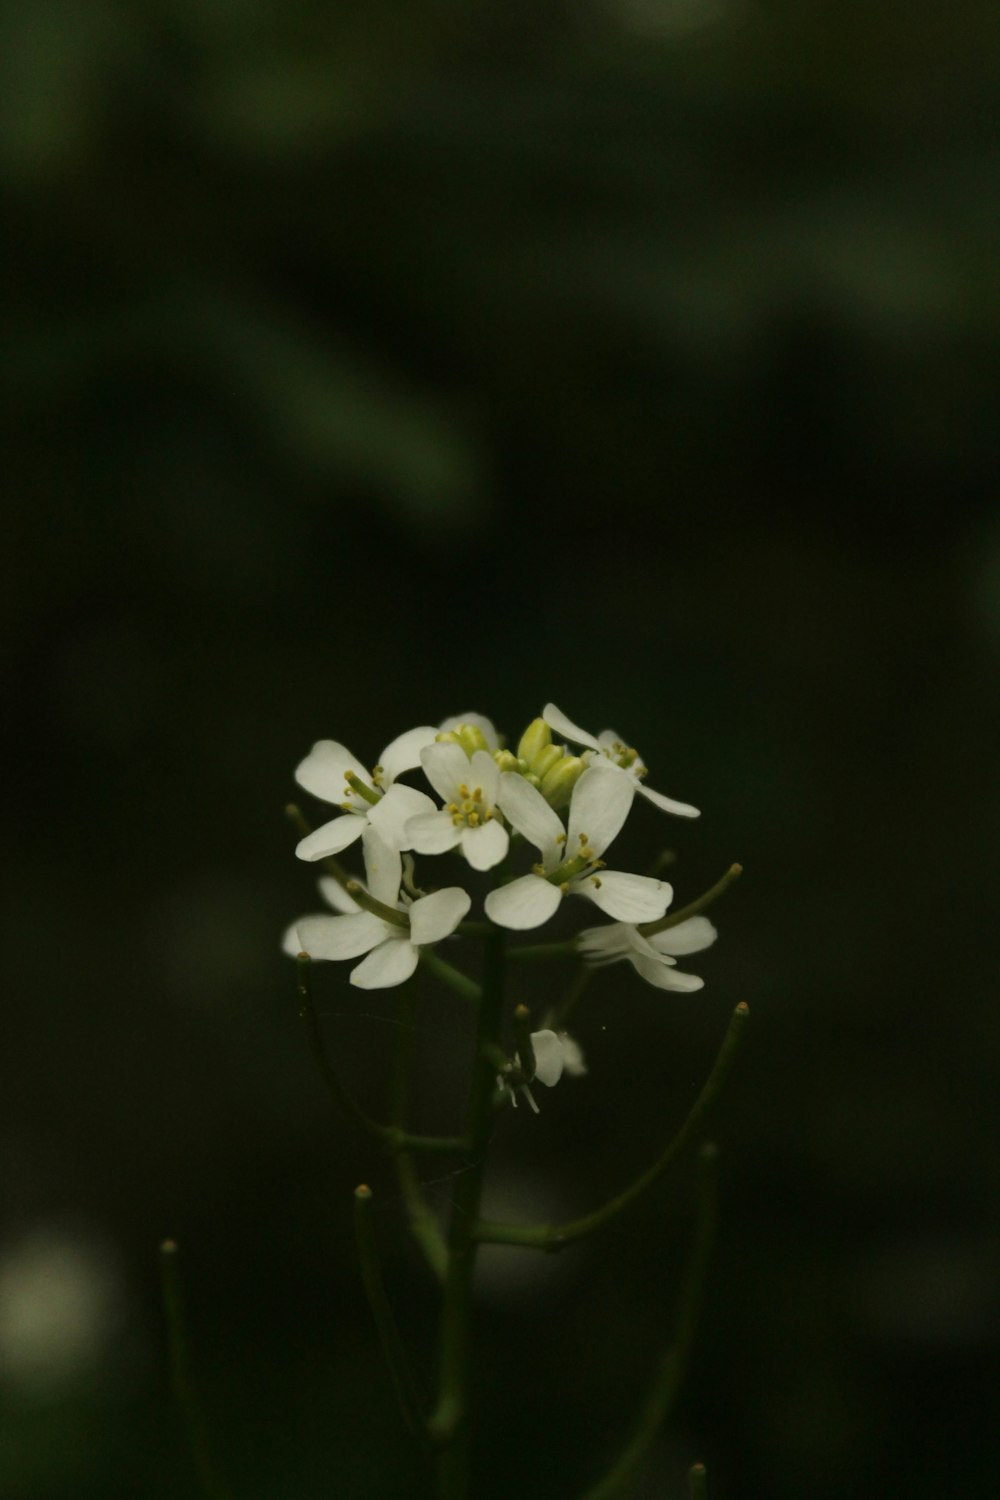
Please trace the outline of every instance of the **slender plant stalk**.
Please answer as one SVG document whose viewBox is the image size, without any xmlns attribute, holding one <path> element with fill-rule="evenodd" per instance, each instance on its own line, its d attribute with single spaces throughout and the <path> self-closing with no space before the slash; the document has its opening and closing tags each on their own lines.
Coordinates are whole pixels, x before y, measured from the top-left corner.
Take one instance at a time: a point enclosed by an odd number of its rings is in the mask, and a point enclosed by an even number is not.
<svg viewBox="0 0 1000 1500">
<path fill-rule="evenodd" d="M 631 1491 L 636 1475 L 660 1428 L 670 1415 L 686 1371 L 693 1345 L 707 1273 L 717 1227 L 716 1148 L 706 1142 L 699 1155 L 700 1176 L 695 1234 L 682 1285 L 677 1327 L 673 1343 L 663 1356 L 641 1410 L 632 1435 L 608 1473 L 584 1495 L 583 1500 L 621 1500 Z"/>
<path fill-rule="evenodd" d="M 223 1477 L 214 1456 L 194 1374 L 192 1355 L 178 1261 L 179 1253 L 176 1241 L 169 1239 L 160 1244 L 161 1290 L 167 1329 L 173 1391 L 205 1500 L 230 1500 L 230 1490 Z"/>
<path fill-rule="evenodd" d="M 456 1155 L 468 1151 L 468 1142 L 464 1136 L 450 1137 L 414 1134 L 395 1122 L 385 1125 L 371 1118 L 345 1089 L 331 1061 L 323 1040 L 311 992 L 311 961 L 308 954 L 299 954 L 297 958 L 297 990 L 299 1001 L 299 1012 L 310 1046 L 322 1075 L 338 1107 L 350 1120 L 387 1150 Z"/>
<path fill-rule="evenodd" d="M 479 1004 L 482 997 L 482 987 L 475 981 L 453 966 L 428 947 L 420 949 L 420 958 L 424 967 L 438 978 L 463 999 L 473 1004 Z"/>
<path fill-rule="evenodd" d="M 588 1215 L 556 1225 L 521 1225 L 482 1221 L 478 1229 L 478 1237 L 485 1242 L 518 1245 L 550 1251 L 557 1251 L 605 1227 L 634 1203 L 666 1172 L 698 1130 L 720 1091 L 727 1075 L 749 1015 L 749 1009 L 744 1002 L 735 1009 L 712 1070 L 684 1123 L 656 1161 L 622 1192 Z"/>
<path fill-rule="evenodd" d="M 708 1500 L 707 1472 L 704 1463 L 697 1462 L 690 1467 L 689 1474 L 689 1500 Z"/>
<path fill-rule="evenodd" d="M 482 997 L 478 1016 L 475 1057 L 465 1126 L 470 1142 L 470 1157 L 466 1169 L 456 1178 L 448 1238 L 448 1259 L 442 1311 L 438 1400 L 429 1428 L 438 1448 L 436 1460 L 436 1494 L 439 1500 L 467 1500 L 470 1493 L 470 1431 L 469 1408 L 470 1345 L 474 1267 L 478 1246 L 477 1228 L 484 1174 L 486 1150 L 493 1125 L 493 1104 L 496 1085 L 494 1051 L 499 1044 L 504 994 L 504 968 L 505 932 L 498 928 L 485 939 Z"/>
<path fill-rule="evenodd" d="M 403 1148 L 393 1151 L 393 1162 L 397 1180 L 406 1210 L 410 1231 L 435 1277 L 443 1282 L 447 1261 L 447 1249 L 439 1221 L 426 1200 L 411 1152 Z M 391 1065 L 389 1092 L 389 1112 L 392 1126 L 404 1135 L 408 1115 L 413 1042 L 418 999 L 416 974 L 401 987 Z M 461 1148 L 466 1150 L 469 1142 L 462 1140 Z"/>
<path fill-rule="evenodd" d="M 641 934 L 648 937 L 676 926 L 691 917 L 699 913 L 719 899 L 743 873 L 743 866 L 735 862 L 717 882 L 700 896 L 685 906 L 665 916 L 657 921 L 642 924 L 637 928 Z"/>
<path fill-rule="evenodd" d="M 413 1377 L 385 1289 L 377 1243 L 371 1218 L 373 1193 L 367 1185 L 360 1185 L 355 1191 L 354 1223 L 362 1279 L 382 1349 L 404 1421 L 414 1436 L 426 1436 L 423 1413 Z"/>
</svg>

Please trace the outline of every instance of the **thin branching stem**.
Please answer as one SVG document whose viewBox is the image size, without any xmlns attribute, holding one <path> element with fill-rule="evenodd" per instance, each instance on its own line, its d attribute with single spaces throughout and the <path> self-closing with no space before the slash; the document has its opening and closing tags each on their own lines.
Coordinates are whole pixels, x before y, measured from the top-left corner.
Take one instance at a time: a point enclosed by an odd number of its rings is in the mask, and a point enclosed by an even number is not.
<svg viewBox="0 0 1000 1500">
<path fill-rule="evenodd" d="M 604 1228 L 632 1206 L 671 1166 L 698 1131 L 722 1088 L 736 1052 L 750 1011 L 744 1002 L 736 1007 L 711 1072 L 682 1126 L 655 1162 L 620 1193 L 591 1213 L 576 1219 L 553 1225 L 521 1225 L 482 1220 L 478 1228 L 478 1236 L 483 1242 L 510 1244 L 556 1252 Z"/>
<path fill-rule="evenodd" d="M 360 1185 L 354 1192 L 354 1225 L 362 1280 L 391 1379 L 405 1423 L 415 1436 L 426 1436 L 423 1412 L 413 1377 L 386 1292 L 372 1219 L 372 1190 L 366 1185 Z"/>
<path fill-rule="evenodd" d="M 682 1284 L 675 1338 L 661 1360 L 637 1419 L 632 1435 L 606 1475 L 586 1492 L 582 1500 L 621 1500 L 631 1492 L 637 1473 L 659 1430 L 671 1413 L 682 1383 L 691 1354 L 717 1225 L 716 1148 L 706 1142 L 699 1153 L 698 1201 L 695 1233 Z"/>
<path fill-rule="evenodd" d="M 214 1455 L 194 1373 L 192 1353 L 179 1266 L 179 1252 L 176 1240 L 168 1239 L 160 1244 L 161 1291 L 168 1338 L 171 1376 L 174 1395 L 200 1484 L 205 1500 L 230 1500 L 231 1492 L 220 1470 Z"/>
<path fill-rule="evenodd" d="M 402 1148 L 394 1152 L 394 1168 L 406 1211 L 410 1231 L 436 1279 L 443 1282 L 447 1261 L 447 1248 L 438 1218 L 427 1202 L 410 1150 Z M 405 1139 L 413 1139 L 405 1129 L 409 1109 L 414 1031 L 416 1026 L 418 980 L 416 974 L 401 987 L 391 1065 L 389 1092 L 389 1110 L 392 1127 Z M 462 1139 L 460 1149 L 464 1150 L 469 1143 Z"/>
</svg>

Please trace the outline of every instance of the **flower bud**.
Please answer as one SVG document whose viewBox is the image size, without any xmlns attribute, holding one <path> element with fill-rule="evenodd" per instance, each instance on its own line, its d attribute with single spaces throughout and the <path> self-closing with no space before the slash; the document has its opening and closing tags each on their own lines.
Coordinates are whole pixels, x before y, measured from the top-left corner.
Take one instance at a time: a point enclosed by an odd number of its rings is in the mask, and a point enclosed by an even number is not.
<svg viewBox="0 0 1000 1500">
<path fill-rule="evenodd" d="M 494 759 L 501 772 L 518 772 L 520 768 L 517 758 L 509 749 L 499 750 L 494 752 Z"/>
<path fill-rule="evenodd" d="M 531 770 L 543 781 L 547 773 L 564 758 L 564 747 L 550 744 L 537 755 L 531 765 Z"/>
<path fill-rule="evenodd" d="M 541 783 L 540 788 L 542 794 L 553 809 L 557 810 L 569 804 L 573 788 L 585 769 L 585 763 L 582 758 L 571 756 L 562 756 L 559 761 L 548 770 Z"/>
<path fill-rule="evenodd" d="M 532 769 L 538 769 L 534 764 L 537 757 L 551 745 L 552 736 L 550 728 L 542 718 L 536 718 L 527 728 L 522 735 L 517 750 L 518 757 L 526 761 Z"/>
<path fill-rule="evenodd" d="M 487 741 L 481 728 L 477 725 L 461 724 L 454 729 L 440 733 L 436 737 L 437 742 L 458 743 L 470 759 L 477 750 L 488 751 Z"/>
</svg>

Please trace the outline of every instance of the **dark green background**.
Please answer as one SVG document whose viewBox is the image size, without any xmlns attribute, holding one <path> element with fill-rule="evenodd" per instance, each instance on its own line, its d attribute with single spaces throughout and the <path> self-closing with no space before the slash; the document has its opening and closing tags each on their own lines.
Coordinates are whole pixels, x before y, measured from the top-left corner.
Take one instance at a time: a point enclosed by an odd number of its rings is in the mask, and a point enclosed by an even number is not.
<svg viewBox="0 0 1000 1500">
<path fill-rule="evenodd" d="M 381 1188 L 379 1225 L 407 1338 L 427 1339 L 433 1309 L 382 1168 L 334 1122 L 301 1037 L 279 931 L 314 901 L 282 814 L 294 766 L 316 737 L 340 737 L 369 762 L 400 728 L 475 708 L 515 735 L 548 697 L 593 729 L 612 724 L 641 746 L 656 786 L 705 810 L 693 826 L 645 813 L 622 854 L 642 860 L 672 840 L 682 901 L 740 858 L 747 875 L 722 908 L 700 995 L 665 997 L 612 970 L 579 1021 L 592 1075 L 503 1120 L 494 1201 L 510 1213 L 580 1213 L 645 1163 L 692 1099 L 734 1003 L 749 1001 L 754 1026 L 720 1118 L 725 1214 L 699 1351 L 675 1425 L 652 1457 L 637 1499 L 680 1495 L 685 1463 L 705 1457 L 718 1500 L 983 1497 L 996 1493 L 997 1141 L 996 871 L 1000 527 L 996 505 L 1000 353 L 997 6 L 653 0 L 576 4 L 311 4 L 306 0 L 42 0 L 4 15 L 0 162 L 6 186 L 8 494 L 3 625 L 7 827 L 2 1276 L 27 1245 L 58 1241 L 93 1265 L 105 1302 L 75 1372 L 26 1379 L 0 1355 L 0 1489 L 6 1498 L 188 1496 L 194 1485 L 167 1396 L 155 1250 L 165 1233 L 181 1239 L 209 1409 L 237 1497 L 419 1497 L 352 1264 L 349 1191 L 362 1176 Z M 687 1200 L 683 1181 L 604 1239 L 552 1261 L 513 1251 L 489 1257 L 482 1297 L 482 1499 L 571 1500 L 608 1462 L 670 1327 Z M 317 986 L 330 1037 L 362 1096 L 376 1100 L 393 996 L 360 996 L 331 968 Z M 453 1123 L 459 1008 L 428 1002 L 421 1027 L 426 1121 Z"/>
</svg>

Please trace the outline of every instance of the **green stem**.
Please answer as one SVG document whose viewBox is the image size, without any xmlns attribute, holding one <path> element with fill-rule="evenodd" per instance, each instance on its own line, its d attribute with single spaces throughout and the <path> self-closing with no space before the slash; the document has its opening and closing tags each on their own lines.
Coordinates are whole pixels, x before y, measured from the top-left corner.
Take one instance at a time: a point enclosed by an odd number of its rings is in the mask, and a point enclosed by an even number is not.
<svg viewBox="0 0 1000 1500">
<path fill-rule="evenodd" d="M 387 905 L 371 895 L 356 878 L 348 879 L 344 888 L 359 907 L 375 915 L 385 922 L 409 931 L 410 923 L 405 913 L 397 908 Z"/>
<path fill-rule="evenodd" d="M 322 1076 L 339 1108 L 354 1124 L 382 1144 L 384 1140 L 383 1127 L 364 1111 L 342 1085 L 325 1048 L 311 992 L 311 959 L 304 953 L 297 956 L 297 990 L 299 1001 L 299 1013 L 311 1048 Z"/>
<path fill-rule="evenodd" d="M 207 1427 L 196 1387 L 188 1328 L 178 1261 L 178 1247 L 176 1241 L 169 1239 L 160 1244 L 161 1291 L 168 1336 L 171 1375 L 174 1394 L 205 1500 L 229 1500 L 230 1491 L 217 1466 L 210 1444 Z"/>
<path fill-rule="evenodd" d="M 695 1235 L 682 1285 L 677 1328 L 673 1343 L 664 1356 L 643 1405 L 633 1434 L 609 1472 L 584 1495 L 583 1500 L 618 1500 L 630 1492 L 638 1469 L 674 1406 L 690 1357 L 717 1225 L 717 1199 L 715 1179 L 716 1148 L 707 1144 L 702 1147 L 699 1164 L 701 1169 Z"/>
<path fill-rule="evenodd" d="M 482 997 L 482 989 L 480 985 L 442 958 L 430 948 L 420 948 L 420 961 L 428 971 L 434 975 L 465 1000 L 477 1005 Z"/>
<path fill-rule="evenodd" d="M 697 1462 L 690 1467 L 689 1474 L 689 1500 L 708 1500 L 707 1473 L 704 1463 Z"/>
<path fill-rule="evenodd" d="M 578 952 L 575 939 L 563 942 L 539 943 L 510 949 L 508 955 L 510 961 L 526 962 L 543 961 L 576 957 Z"/>
<path fill-rule="evenodd" d="M 480 1241 L 518 1245 L 555 1252 L 600 1230 L 631 1206 L 667 1171 L 699 1128 L 723 1086 L 750 1012 L 744 1002 L 736 1007 L 710 1075 L 682 1126 L 655 1162 L 622 1192 L 588 1215 L 556 1225 L 522 1225 L 483 1221 L 477 1226 Z"/>
<path fill-rule="evenodd" d="M 466 1137 L 443 1137 L 410 1133 L 397 1124 L 384 1125 L 370 1117 L 344 1088 L 331 1062 L 323 1040 L 311 993 L 311 961 L 306 953 L 297 956 L 297 989 L 300 1007 L 299 1012 L 312 1050 L 323 1078 L 340 1110 L 356 1125 L 390 1152 L 413 1151 L 431 1154 L 462 1154 L 469 1148 Z"/>
<path fill-rule="evenodd" d="M 743 874 L 743 867 L 735 862 L 717 882 L 699 897 L 684 907 L 656 921 L 639 925 L 637 929 L 642 936 L 649 937 L 678 925 L 689 918 L 699 913 L 718 899 Z"/>
<path fill-rule="evenodd" d="M 413 1378 L 385 1289 L 375 1235 L 371 1220 L 372 1190 L 366 1185 L 360 1185 L 354 1192 L 355 1209 L 354 1218 L 356 1239 L 362 1279 L 382 1349 L 405 1423 L 414 1435 L 425 1434 L 423 1414 Z"/>
<path fill-rule="evenodd" d="M 438 1400 L 429 1428 L 438 1448 L 436 1475 L 438 1500 L 466 1500 L 470 1492 L 470 1425 L 468 1403 L 473 1276 L 478 1245 L 477 1228 L 484 1175 L 486 1150 L 493 1126 L 493 1102 L 495 1090 L 495 1066 L 492 1053 L 499 1043 L 504 995 L 504 931 L 496 928 L 485 940 L 482 1000 L 478 1014 L 475 1057 L 467 1111 L 466 1129 L 470 1140 L 470 1157 L 466 1169 L 456 1178 L 448 1240 L 448 1262 L 442 1312 Z"/>
<path fill-rule="evenodd" d="M 426 1200 L 410 1151 L 398 1148 L 394 1154 L 394 1168 L 406 1211 L 411 1234 L 423 1253 L 432 1272 L 439 1281 L 443 1281 L 447 1262 L 447 1250 L 439 1221 Z M 401 987 L 390 1074 L 389 1111 L 393 1129 L 406 1139 L 405 1127 L 409 1106 L 413 1040 L 417 1009 L 417 981 L 415 975 Z M 461 1145 L 463 1153 L 469 1143 L 463 1139 Z"/>
</svg>

